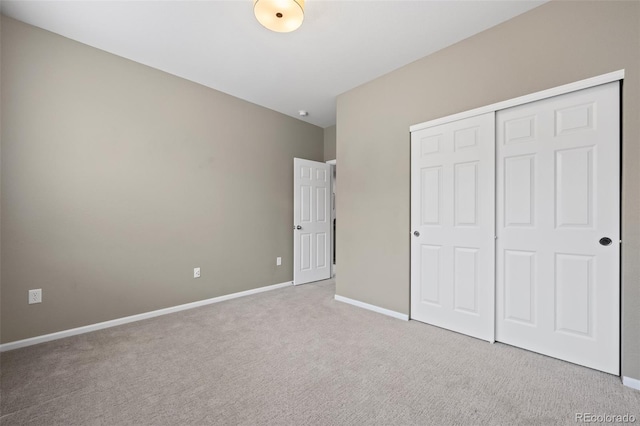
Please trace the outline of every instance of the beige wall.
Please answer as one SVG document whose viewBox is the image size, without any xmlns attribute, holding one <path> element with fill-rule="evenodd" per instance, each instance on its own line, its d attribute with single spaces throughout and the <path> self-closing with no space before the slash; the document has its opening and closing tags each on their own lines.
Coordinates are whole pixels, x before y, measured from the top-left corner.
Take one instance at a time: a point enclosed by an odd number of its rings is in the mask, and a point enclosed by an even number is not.
<svg viewBox="0 0 640 426">
<path fill-rule="evenodd" d="M 2 217 L 2 174 L 0 170 L 0 342 L 2 342 L 2 277 L 1 271 L 2 271 L 1 251 L 2 243 L 2 235 L 1 231 Z M 0 104 L 0 168 L 2 163 L 2 109 Z M 1 64 L 2 52 L 2 19 L 0 19 L 0 64 Z M 0 66 L 0 100 L 2 96 L 2 90 L 1 65 Z"/>
<path fill-rule="evenodd" d="M 327 161 L 336 159 L 336 125 L 324 128 L 324 160 Z"/>
<path fill-rule="evenodd" d="M 323 161 L 323 129 L 318 127 L 4 17 L 2 23 L 2 235 L 2 342 L 7 342 L 162 308 L 292 280 L 293 156 Z M 43 288 L 43 304 L 27 305 L 27 290 L 33 288 Z M 193 267 L 202 267 L 202 279 L 192 279 Z M 283 266 L 276 267 L 276 256 L 283 256 Z"/>
<path fill-rule="evenodd" d="M 339 273 L 337 277 L 337 294 L 403 313 L 409 313 L 410 225 L 409 219 L 410 125 L 620 69 L 627 69 L 623 89 L 623 274 L 622 302 L 623 375 L 640 379 L 640 185 L 640 14 L 640 2 L 557 2 L 547 4 L 339 96 L 337 103 L 337 154 L 340 159 L 340 231 L 337 238 Z"/>
</svg>

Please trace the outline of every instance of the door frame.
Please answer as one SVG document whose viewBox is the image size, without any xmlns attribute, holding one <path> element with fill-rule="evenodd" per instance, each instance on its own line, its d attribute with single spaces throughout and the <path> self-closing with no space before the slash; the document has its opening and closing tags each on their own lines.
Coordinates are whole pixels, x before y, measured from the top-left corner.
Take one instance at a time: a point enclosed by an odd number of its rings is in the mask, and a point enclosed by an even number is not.
<svg viewBox="0 0 640 426">
<path fill-rule="evenodd" d="M 525 95 L 466 111 L 431 120 L 413 125 L 409 127 L 410 134 L 420 130 L 476 116 L 487 113 L 497 113 L 498 111 L 533 102 L 590 88 L 601 85 L 618 81 L 623 82 L 626 70 L 622 69 L 608 73 Z M 620 274 L 618 284 L 620 288 L 620 307 L 618 320 L 621 322 L 622 318 L 622 274 Z M 622 122 L 620 125 L 620 142 L 621 146 L 620 157 L 621 162 L 620 167 L 620 175 L 622 172 L 622 140 L 623 136 Z M 411 289 L 411 279 L 409 282 L 409 318 L 411 318 L 411 302 L 412 298 Z M 622 325 L 620 331 L 619 349 L 621 355 L 623 342 L 622 335 Z M 621 231 L 623 226 L 622 207 L 620 204 L 620 225 Z M 620 246 L 619 267 L 621 266 L 622 260 L 622 246 Z M 620 377 L 622 373 L 622 360 L 620 360 Z M 411 254 L 409 260 L 409 266 L 411 269 Z M 622 205 L 622 194 L 620 194 L 620 202 Z M 411 235 L 411 224 L 410 222 L 409 235 Z M 409 189 L 411 192 L 411 183 L 409 180 Z M 620 192 L 622 189 L 622 182 L 620 182 Z M 618 241 L 621 245 L 622 240 Z"/>
<path fill-rule="evenodd" d="M 324 162 L 332 166 L 331 170 L 332 172 L 330 175 L 330 195 L 331 203 L 332 221 L 335 220 L 334 211 L 337 216 L 337 209 L 335 209 L 335 199 L 334 186 L 335 182 L 333 170 L 337 171 L 337 159 L 329 160 Z M 335 278 L 335 265 L 333 260 L 335 255 L 334 251 L 335 243 L 334 241 L 335 237 L 335 230 L 332 222 L 330 233 L 330 257 L 331 261 L 330 266 L 330 278 Z"/>
</svg>

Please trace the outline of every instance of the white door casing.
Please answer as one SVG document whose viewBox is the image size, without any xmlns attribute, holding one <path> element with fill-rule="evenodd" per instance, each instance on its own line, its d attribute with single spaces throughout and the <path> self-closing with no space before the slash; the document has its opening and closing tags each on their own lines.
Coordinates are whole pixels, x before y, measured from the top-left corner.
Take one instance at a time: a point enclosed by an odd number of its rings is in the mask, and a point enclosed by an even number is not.
<svg viewBox="0 0 640 426">
<path fill-rule="evenodd" d="M 619 341 L 620 183 L 619 82 L 614 82 L 496 112 L 497 166 L 496 340 L 613 374 L 619 375 Z M 602 237 L 611 239 L 611 245 L 603 246 L 599 241 Z"/>
<path fill-rule="evenodd" d="M 494 342 L 494 303 L 495 285 L 494 274 L 495 114 L 492 112 L 413 132 L 411 140 L 411 318 L 489 341 Z"/>
<path fill-rule="evenodd" d="M 317 281 L 330 278 L 331 271 L 330 244 L 331 226 L 330 165 L 324 163 L 294 158 L 294 281 L 294 285 Z"/>
</svg>

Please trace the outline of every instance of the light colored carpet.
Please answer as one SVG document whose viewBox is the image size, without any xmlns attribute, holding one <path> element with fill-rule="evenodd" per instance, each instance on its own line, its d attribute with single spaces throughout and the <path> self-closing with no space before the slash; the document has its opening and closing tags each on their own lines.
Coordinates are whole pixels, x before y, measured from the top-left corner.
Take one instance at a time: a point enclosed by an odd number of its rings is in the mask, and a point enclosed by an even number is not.
<svg viewBox="0 0 640 426">
<path fill-rule="evenodd" d="M 68 425 L 208 425 L 322 425 L 575 424 L 575 413 L 612 414 L 634 414 L 640 423 L 640 392 L 622 386 L 617 377 L 500 344 L 491 344 L 413 321 L 405 322 L 334 301 L 334 281 L 282 289 L 4 353 L 1 359 L 1 424 Z"/>
</svg>

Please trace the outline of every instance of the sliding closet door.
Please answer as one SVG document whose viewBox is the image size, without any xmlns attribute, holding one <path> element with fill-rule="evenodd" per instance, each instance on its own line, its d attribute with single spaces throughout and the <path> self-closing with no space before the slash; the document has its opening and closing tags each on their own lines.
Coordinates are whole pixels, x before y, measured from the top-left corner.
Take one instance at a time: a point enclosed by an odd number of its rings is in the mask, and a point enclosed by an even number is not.
<svg viewBox="0 0 640 426">
<path fill-rule="evenodd" d="M 614 374 L 619 374 L 619 350 L 620 180 L 619 85 L 615 82 L 497 112 L 497 195 L 496 340 Z"/>
<path fill-rule="evenodd" d="M 494 339 L 494 250 L 495 118 L 494 113 L 490 113 L 414 132 L 411 140 L 411 318 L 489 341 Z"/>
</svg>

